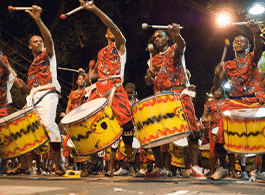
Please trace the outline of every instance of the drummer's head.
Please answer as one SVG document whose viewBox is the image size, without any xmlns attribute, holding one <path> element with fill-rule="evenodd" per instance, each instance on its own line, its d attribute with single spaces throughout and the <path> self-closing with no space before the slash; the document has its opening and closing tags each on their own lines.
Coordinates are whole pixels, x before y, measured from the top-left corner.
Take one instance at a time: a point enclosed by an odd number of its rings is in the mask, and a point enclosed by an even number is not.
<svg viewBox="0 0 265 195">
<path fill-rule="evenodd" d="M 211 92 L 211 93 L 214 97 L 216 99 L 220 99 L 224 96 L 224 92 L 222 88 L 223 87 L 218 88 L 212 87 Z"/>
<path fill-rule="evenodd" d="M 28 48 L 32 50 L 32 53 L 38 55 L 43 52 L 44 46 L 44 42 L 42 38 L 43 37 L 41 37 L 38 35 L 33 35 L 29 40 L 29 44 Z"/>
<path fill-rule="evenodd" d="M 84 77 L 81 75 L 79 75 L 76 83 L 78 87 L 82 88 L 86 86 L 86 83 Z"/>
<path fill-rule="evenodd" d="M 115 42 L 115 37 L 112 32 L 111 32 L 109 28 L 108 28 L 106 32 L 105 37 L 111 42 Z"/>
<path fill-rule="evenodd" d="M 126 84 L 125 89 L 125 90 L 127 94 L 129 99 L 130 99 L 134 96 L 136 95 L 135 86 L 133 83 L 130 82 Z"/>
<path fill-rule="evenodd" d="M 236 36 L 234 39 L 233 44 L 233 48 L 236 53 L 243 53 L 243 51 L 246 55 L 248 53 L 251 47 L 251 45 L 248 38 L 242 35 L 238 35 L 240 36 Z"/>
</svg>

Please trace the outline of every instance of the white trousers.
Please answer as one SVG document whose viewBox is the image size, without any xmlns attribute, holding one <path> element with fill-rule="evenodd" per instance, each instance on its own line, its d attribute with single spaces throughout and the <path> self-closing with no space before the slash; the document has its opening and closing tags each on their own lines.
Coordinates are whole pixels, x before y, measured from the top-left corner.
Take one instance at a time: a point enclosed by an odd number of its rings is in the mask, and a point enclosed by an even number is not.
<svg viewBox="0 0 265 195">
<path fill-rule="evenodd" d="M 49 133 L 51 142 L 61 142 L 61 138 L 60 133 L 58 126 L 55 121 L 56 116 L 56 112 L 58 103 L 58 94 L 56 93 L 49 93 L 35 106 L 39 116 L 44 126 Z M 43 91 L 37 92 L 33 95 L 33 103 L 36 103 L 44 94 L 48 92 L 48 90 Z"/>
</svg>

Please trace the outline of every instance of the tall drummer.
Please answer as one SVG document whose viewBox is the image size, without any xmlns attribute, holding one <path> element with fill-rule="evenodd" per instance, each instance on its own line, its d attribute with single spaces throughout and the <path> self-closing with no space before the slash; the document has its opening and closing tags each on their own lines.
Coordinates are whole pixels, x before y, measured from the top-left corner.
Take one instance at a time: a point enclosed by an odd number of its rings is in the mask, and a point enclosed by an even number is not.
<svg viewBox="0 0 265 195">
<path fill-rule="evenodd" d="M 29 68 L 28 75 L 28 85 L 26 85 L 21 79 L 21 83 L 20 87 L 28 94 L 27 99 L 27 106 L 32 106 L 36 103 L 36 108 L 39 115 L 45 127 L 49 132 L 50 134 L 51 150 L 53 153 L 54 160 L 56 165 L 56 169 L 55 173 L 58 175 L 63 175 L 65 172 L 61 165 L 61 144 L 60 146 L 61 138 L 60 133 L 57 124 L 55 123 L 56 111 L 58 102 L 59 92 L 61 88 L 57 79 L 57 66 L 53 40 L 50 32 L 41 19 L 42 8 L 33 4 L 32 11 L 26 9 L 26 11 L 33 19 L 36 23 L 41 33 L 42 37 L 37 35 L 32 36 L 29 40 L 29 49 L 31 50 L 34 57 L 34 61 L 32 63 Z M 23 173 L 28 169 L 27 164 L 25 158 L 21 158 L 21 166 L 15 170 L 15 174 Z"/>
<path fill-rule="evenodd" d="M 107 27 L 107 31 L 105 35 L 108 41 L 108 45 L 98 52 L 98 59 L 96 64 L 94 68 L 90 71 L 89 76 L 85 76 L 87 83 L 91 83 L 89 79 L 97 78 L 96 88 L 91 94 L 89 101 L 97 98 L 104 97 L 109 98 L 112 104 L 112 108 L 119 122 L 123 129 L 123 133 L 122 138 L 125 144 L 125 148 L 127 156 L 127 162 L 131 169 L 130 170 L 131 175 L 136 175 L 135 170 L 135 164 L 132 160 L 133 127 L 131 115 L 130 110 L 130 104 L 126 93 L 122 84 L 124 76 L 124 72 L 126 60 L 126 40 L 119 28 L 114 24 L 112 20 L 95 5 L 94 5 L 93 1 L 87 2 L 80 0 L 82 6 L 87 10 L 92 12 L 97 15 L 100 19 Z M 110 94 L 115 94 L 110 98 Z M 111 175 L 114 173 L 108 173 Z"/>
<path fill-rule="evenodd" d="M 4 117 L 8 115 L 8 103 L 9 105 L 12 101 L 11 97 L 10 90 L 14 82 L 15 76 L 11 74 L 9 69 L 11 68 L 9 64 L 6 56 L 3 56 L 2 52 L 0 50 L 0 118 Z M 1 165 L 0 174 L 5 174 L 7 173 L 6 160 L 3 160 L 2 158 Z"/>
<path fill-rule="evenodd" d="M 251 46 L 247 37 L 240 35 L 235 37 L 233 43 L 233 48 L 235 52 L 235 59 L 218 64 L 215 69 L 214 85 L 217 89 L 226 83 L 230 84 L 230 90 L 226 93 L 228 93 L 229 101 L 228 101 L 225 109 L 229 110 L 241 108 L 255 108 L 262 107 L 265 102 L 265 95 L 264 90 L 262 87 L 262 80 L 258 71 L 257 64 L 261 56 L 262 52 L 262 43 L 260 35 L 260 30 L 258 24 L 249 23 L 247 26 L 253 34 L 254 42 L 254 48 L 252 52 L 249 52 Z M 224 137 L 223 118 L 222 116 L 219 125 L 219 130 L 217 135 L 216 144 L 216 152 L 219 154 L 224 154 L 227 152 L 224 148 Z M 263 155 L 262 162 L 261 172 L 256 175 L 265 181 L 265 155 Z M 221 179 L 223 176 L 222 172 L 219 172 Z"/>
<path fill-rule="evenodd" d="M 180 29 L 178 24 L 173 23 L 171 29 L 169 26 L 168 30 L 157 30 L 152 36 L 149 41 L 148 45 L 153 44 L 154 48 L 152 52 L 152 59 L 148 61 L 149 68 L 145 77 L 145 80 L 148 85 L 154 85 L 154 92 L 159 93 L 169 91 L 173 91 L 179 94 L 187 87 L 189 86 L 189 83 L 184 62 L 184 52 L 186 47 L 186 43 L 180 34 Z M 188 95 L 183 93 L 180 97 L 182 103 L 184 107 L 184 110 L 189 121 L 190 129 L 192 130 L 192 134 L 189 137 L 189 148 L 191 152 L 193 168 L 192 166 L 191 171 L 192 175 L 197 179 L 206 179 L 206 176 L 202 172 L 198 164 L 199 155 L 198 144 L 198 140 L 200 137 L 200 133 L 199 128 L 196 121 L 195 112 L 191 97 Z M 164 167 L 164 163 L 161 156 L 160 151 L 160 147 L 152 148 L 155 158 L 155 167 L 152 172 L 148 173 L 150 177 L 161 176 L 165 175 L 166 171 Z"/>
</svg>

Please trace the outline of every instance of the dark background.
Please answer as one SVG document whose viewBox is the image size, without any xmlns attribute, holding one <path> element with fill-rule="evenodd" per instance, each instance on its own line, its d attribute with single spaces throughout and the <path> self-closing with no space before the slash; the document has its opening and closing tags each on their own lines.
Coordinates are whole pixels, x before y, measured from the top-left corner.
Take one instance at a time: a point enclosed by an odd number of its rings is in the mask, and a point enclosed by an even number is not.
<svg viewBox="0 0 265 195">
<path fill-rule="evenodd" d="M 224 40 L 227 38 L 232 42 L 235 35 L 242 33 L 252 39 L 251 33 L 243 26 L 229 26 L 225 28 L 221 28 L 215 24 L 215 14 L 209 10 L 209 1 L 205 0 L 196 1 L 190 0 L 115 0 L 95 0 L 95 4 L 111 18 L 118 26 L 125 35 L 127 42 L 127 61 L 125 69 L 125 80 L 124 84 L 131 81 L 135 84 L 139 99 L 142 99 L 153 94 L 153 88 L 146 85 L 144 79 L 147 68 L 147 61 L 150 55 L 145 49 L 150 36 L 154 33 L 154 29 L 144 30 L 141 27 L 142 23 L 161 25 L 167 25 L 174 22 L 180 24 L 185 28 L 180 32 L 187 44 L 187 48 L 185 53 L 186 65 L 192 74 L 190 82 L 196 86 L 197 96 L 195 108 L 197 117 L 201 117 L 203 110 L 203 106 L 206 100 L 206 93 L 211 90 L 214 73 L 214 67 L 220 62 L 224 46 Z M 80 67 L 86 70 L 90 60 L 95 59 L 99 50 L 108 44 L 105 38 L 106 27 L 94 14 L 85 10 L 82 10 L 70 16 L 65 20 L 61 20 L 59 16 L 63 13 L 66 13 L 80 6 L 78 0 L 0 0 L 0 50 L 9 57 L 10 62 L 18 74 L 19 77 L 26 81 L 27 70 L 33 58 L 31 52 L 27 47 L 29 38 L 35 34 L 40 34 L 36 25 L 30 16 L 23 11 L 16 11 L 9 13 L 7 8 L 9 4 L 15 7 L 29 7 L 35 4 L 43 7 L 42 19 L 51 32 L 54 40 L 57 60 L 59 67 L 78 69 Z M 58 113 L 66 110 L 67 97 L 72 89 L 74 89 L 74 84 L 78 75 L 72 72 L 62 70 L 58 70 L 58 79 L 62 87 L 62 95 L 58 109 Z M 15 106 L 20 109 L 24 106 L 25 100 L 25 96 L 23 92 L 17 89 L 12 89 L 12 93 Z M 244 13 L 234 15 L 234 21 L 244 21 L 246 17 Z M 226 59 L 232 59 L 235 55 L 231 47 L 229 47 Z M 219 2 L 210 2 L 214 4 Z"/>
</svg>

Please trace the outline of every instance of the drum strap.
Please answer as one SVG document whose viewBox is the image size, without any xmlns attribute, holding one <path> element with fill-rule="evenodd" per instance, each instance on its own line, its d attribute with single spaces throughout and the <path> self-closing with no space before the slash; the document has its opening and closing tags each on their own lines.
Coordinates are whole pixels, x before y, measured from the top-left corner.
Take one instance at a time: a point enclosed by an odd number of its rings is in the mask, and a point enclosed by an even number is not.
<svg viewBox="0 0 265 195">
<path fill-rule="evenodd" d="M 56 94 L 60 95 L 60 92 L 56 90 L 50 90 L 47 92 L 42 96 L 40 98 L 35 104 L 32 105 L 35 106 L 41 101 L 42 101 L 43 98 L 47 95 L 51 93 L 58 93 Z"/>
<path fill-rule="evenodd" d="M 109 104 L 111 107 L 114 95 L 115 92 L 118 87 L 122 86 L 122 83 L 118 83 L 116 84 L 111 88 L 103 95 L 101 96 L 104 97 L 108 95 L 109 95 Z"/>
</svg>

